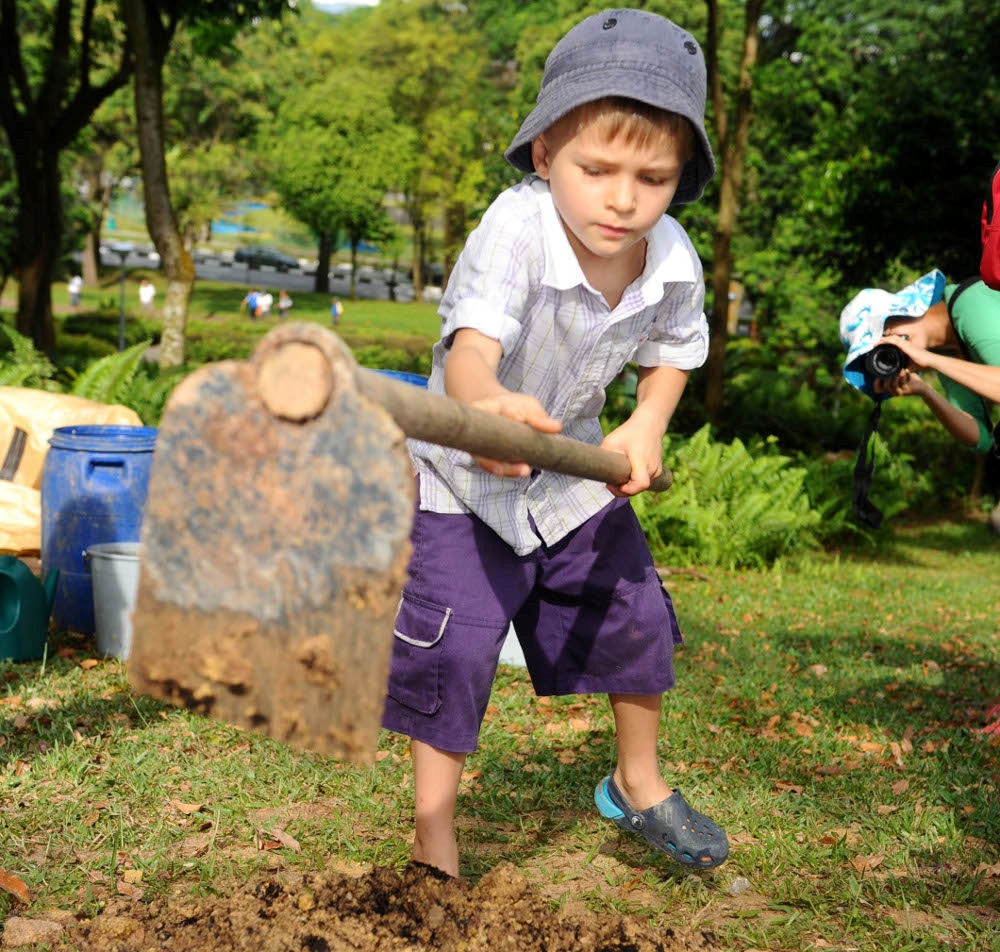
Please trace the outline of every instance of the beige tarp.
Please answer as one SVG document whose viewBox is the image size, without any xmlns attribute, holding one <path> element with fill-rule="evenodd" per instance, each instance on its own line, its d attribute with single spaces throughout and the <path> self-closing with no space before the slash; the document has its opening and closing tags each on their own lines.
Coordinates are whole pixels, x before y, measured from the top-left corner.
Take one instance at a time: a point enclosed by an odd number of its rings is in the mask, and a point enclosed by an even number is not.
<svg viewBox="0 0 1000 952">
<path fill-rule="evenodd" d="M 26 388 L 0 387 L 0 553 L 19 554 L 39 553 L 41 544 L 41 519 L 40 490 L 42 470 L 49 440 L 55 429 L 67 426 L 98 425 L 143 425 L 136 412 L 125 406 L 102 404 L 79 397 Z"/>
</svg>

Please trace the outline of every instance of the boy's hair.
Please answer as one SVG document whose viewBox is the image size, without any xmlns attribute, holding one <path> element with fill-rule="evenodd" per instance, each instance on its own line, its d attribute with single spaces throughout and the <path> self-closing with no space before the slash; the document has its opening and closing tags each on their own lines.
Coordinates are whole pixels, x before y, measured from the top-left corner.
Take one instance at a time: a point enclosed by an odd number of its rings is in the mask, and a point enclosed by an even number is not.
<svg viewBox="0 0 1000 952">
<path fill-rule="evenodd" d="M 637 148 L 645 148 L 667 137 L 674 139 L 685 159 L 690 159 L 694 153 L 695 132 L 689 119 L 674 112 L 624 97 L 605 97 L 576 107 L 559 119 L 546 131 L 558 137 L 570 137 L 586 129 L 594 129 L 608 142 L 621 136 L 628 145 Z"/>
<path fill-rule="evenodd" d="M 631 100 L 685 118 L 692 128 L 692 148 L 673 199 L 672 208 L 698 199 L 715 172 L 715 162 L 704 124 L 707 77 L 704 59 L 699 45 L 691 34 L 664 18 L 645 11 L 630 9 L 611 9 L 585 19 L 562 38 L 548 55 L 536 104 L 504 154 L 508 162 L 522 172 L 535 172 L 530 148 L 532 141 L 573 110 L 594 102 L 617 98 Z"/>
</svg>

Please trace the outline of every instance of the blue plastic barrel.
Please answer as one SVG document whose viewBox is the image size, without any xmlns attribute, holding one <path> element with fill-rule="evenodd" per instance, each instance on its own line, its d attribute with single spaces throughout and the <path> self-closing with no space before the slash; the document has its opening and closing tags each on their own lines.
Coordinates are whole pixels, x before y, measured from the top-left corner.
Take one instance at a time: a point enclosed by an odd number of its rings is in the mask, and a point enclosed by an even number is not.
<svg viewBox="0 0 1000 952">
<path fill-rule="evenodd" d="M 157 431 L 156 427 L 104 425 L 57 427 L 50 439 L 41 477 L 41 557 L 43 573 L 56 568 L 60 573 L 52 614 L 56 626 L 91 635 L 95 629 L 92 578 L 83 554 L 89 546 L 102 543 L 138 541 Z"/>
<path fill-rule="evenodd" d="M 381 369 L 377 371 L 382 374 L 414 385 L 419 387 L 426 388 L 428 383 L 428 378 L 419 374 L 401 371 Z"/>
</svg>

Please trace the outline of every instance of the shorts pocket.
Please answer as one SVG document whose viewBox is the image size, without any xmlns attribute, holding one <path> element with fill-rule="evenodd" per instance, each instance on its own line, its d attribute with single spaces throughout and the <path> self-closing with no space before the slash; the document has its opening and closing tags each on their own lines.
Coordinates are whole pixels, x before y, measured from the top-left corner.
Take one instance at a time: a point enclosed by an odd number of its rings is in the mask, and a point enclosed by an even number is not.
<svg viewBox="0 0 1000 952">
<path fill-rule="evenodd" d="M 433 715 L 441 707 L 441 670 L 445 634 L 452 616 L 452 609 L 417 600 L 403 594 L 394 624 L 394 645 L 388 692 L 395 701 L 423 715 Z"/>
</svg>

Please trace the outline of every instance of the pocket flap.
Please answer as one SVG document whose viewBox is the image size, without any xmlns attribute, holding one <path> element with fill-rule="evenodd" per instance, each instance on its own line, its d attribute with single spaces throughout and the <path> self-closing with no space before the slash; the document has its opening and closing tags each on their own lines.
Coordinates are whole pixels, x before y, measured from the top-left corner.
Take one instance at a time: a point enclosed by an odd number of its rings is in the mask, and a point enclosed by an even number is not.
<svg viewBox="0 0 1000 952">
<path fill-rule="evenodd" d="M 393 631 L 396 638 L 414 647 L 428 649 L 437 644 L 442 638 L 452 614 L 452 609 L 418 601 L 404 595 L 400 600 Z"/>
</svg>

